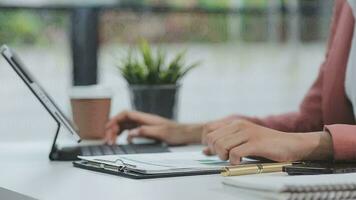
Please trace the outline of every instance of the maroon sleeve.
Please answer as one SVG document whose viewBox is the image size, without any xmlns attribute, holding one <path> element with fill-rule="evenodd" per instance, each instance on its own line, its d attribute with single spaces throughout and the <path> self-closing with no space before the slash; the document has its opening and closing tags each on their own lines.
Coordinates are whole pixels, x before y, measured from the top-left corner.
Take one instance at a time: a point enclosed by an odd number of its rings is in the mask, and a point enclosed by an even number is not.
<svg viewBox="0 0 356 200">
<path fill-rule="evenodd" d="M 338 20 L 339 20 L 341 11 L 344 5 L 349 11 L 350 9 L 348 4 L 342 4 L 347 1 L 342 0 L 338 0 L 335 7 L 333 21 L 331 29 L 331 35 L 329 41 L 329 47 L 326 56 L 326 61 L 321 67 L 318 77 L 304 99 L 298 112 L 291 113 L 263 118 L 256 118 L 244 116 L 240 117 L 264 126 L 283 131 L 290 132 L 302 132 L 319 131 L 323 130 L 322 103 L 322 96 L 324 73 L 329 54 L 335 34 Z M 329 132 L 332 137 L 334 157 L 335 160 L 352 160 L 356 159 L 356 125 L 346 125 L 337 124 L 333 125 L 326 125 L 324 129 L 325 131 Z"/>
<path fill-rule="evenodd" d="M 299 110 L 300 111 L 262 118 L 243 116 L 239 116 L 239 117 L 253 122 L 263 126 L 282 131 L 289 132 L 302 132 L 319 131 L 323 130 L 322 110 L 321 99 L 322 84 L 323 74 L 323 66 L 320 71 L 317 79 L 314 83 L 311 88 L 308 92 L 301 105 Z"/>
<path fill-rule="evenodd" d="M 334 158 L 336 160 L 352 160 L 356 159 L 356 125 L 327 125 L 329 126 L 325 126 L 325 130 L 329 132 L 331 134 L 333 142 L 333 146 Z"/>
<path fill-rule="evenodd" d="M 244 116 L 237 116 L 239 117 L 253 122 L 261 125 L 267 127 L 282 131 L 289 132 L 300 132 L 323 131 L 322 102 L 322 97 L 324 70 L 326 66 L 330 51 L 334 40 L 337 27 L 341 12 L 342 7 L 345 2 L 344 0 L 339 0 L 335 2 L 332 20 L 330 34 L 328 42 L 328 46 L 326 54 L 324 63 L 322 64 L 317 78 L 303 100 L 300 106 L 298 111 L 279 115 L 271 116 L 264 118 L 260 118 Z"/>
</svg>

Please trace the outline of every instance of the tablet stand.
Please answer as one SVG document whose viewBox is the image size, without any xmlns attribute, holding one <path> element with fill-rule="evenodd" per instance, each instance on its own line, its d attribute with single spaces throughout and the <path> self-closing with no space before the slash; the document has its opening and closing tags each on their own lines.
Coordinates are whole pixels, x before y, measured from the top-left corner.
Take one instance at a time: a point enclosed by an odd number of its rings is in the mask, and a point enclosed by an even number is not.
<svg viewBox="0 0 356 200">
<path fill-rule="evenodd" d="M 55 135 L 51 148 L 49 156 L 49 159 L 53 161 L 54 160 L 58 160 L 59 156 L 58 148 L 57 147 L 56 143 L 58 136 L 61 126 L 61 123 L 55 118 L 54 118 L 57 124 L 57 127 Z"/>
</svg>

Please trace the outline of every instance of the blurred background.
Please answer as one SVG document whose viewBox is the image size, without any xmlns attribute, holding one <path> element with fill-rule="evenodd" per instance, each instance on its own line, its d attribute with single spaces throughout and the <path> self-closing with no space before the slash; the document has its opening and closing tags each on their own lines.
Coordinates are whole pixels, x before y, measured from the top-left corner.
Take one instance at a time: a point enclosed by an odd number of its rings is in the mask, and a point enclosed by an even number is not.
<svg viewBox="0 0 356 200">
<path fill-rule="evenodd" d="M 324 56 L 333 4 L 333 0 L 152 0 L 140 0 L 148 8 L 141 11 L 127 9 L 123 10 L 109 9 L 100 11 L 99 20 L 99 82 L 111 88 L 114 94 L 111 116 L 125 109 L 131 109 L 127 85 L 115 67 L 120 59 L 127 51 L 129 47 L 135 45 L 141 38 L 145 38 L 156 47 L 162 47 L 169 55 L 187 49 L 187 61 L 202 61 L 201 66 L 195 69 L 183 79 L 179 98 L 178 121 L 183 122 L 202 122 L 215 119 L 232 114 L 242 114 L 260 116 L 282 113 L 296 110 L 303 97 L 315 78 Z M 28 9 L 4 9 L 9 1 L 0 0 L 0 44 L 6 44 L 16 50 L 31 72 L 48 91 L 67 114 L 71 115 L 68 92 L 72 84 L 72 64 L 70 48 L 70 13 L 64 10 Z M 56 126 L 54 122 L 4 60 L 0 58 L 0 132 L 1 140 L 15 141 L 52 138 Z M 161 6 L 166 12 L 157 12 L 150 6 Z M 193 8 L 188 12 L 176 12 L 182 8 Z M 201 9 L 215 11 L 201 13 Z M 51 2 L 43 0 L 38 4 Z"/>
</svg>

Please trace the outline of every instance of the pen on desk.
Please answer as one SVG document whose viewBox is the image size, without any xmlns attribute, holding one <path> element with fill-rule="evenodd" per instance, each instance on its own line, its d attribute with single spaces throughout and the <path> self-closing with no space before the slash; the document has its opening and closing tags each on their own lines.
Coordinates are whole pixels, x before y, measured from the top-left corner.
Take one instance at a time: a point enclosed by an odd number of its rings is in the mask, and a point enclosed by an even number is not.
<svg viewBox="0 0 356 200">
<path fill-rule="evenodd" d="M 286 162 L 288 163 L 272 163 L 258 164 L 254 164 L 240 165 L 234 166 L 224 167 L 222 172 L 221 173 L 222 176 L 237 176 L 241 175 L 258 174 L 265 173 L 278 172 L 282 172 L 282 168 L 285 166 L 288 166 L 294 164 L 290 162 Z"/>
</svg>

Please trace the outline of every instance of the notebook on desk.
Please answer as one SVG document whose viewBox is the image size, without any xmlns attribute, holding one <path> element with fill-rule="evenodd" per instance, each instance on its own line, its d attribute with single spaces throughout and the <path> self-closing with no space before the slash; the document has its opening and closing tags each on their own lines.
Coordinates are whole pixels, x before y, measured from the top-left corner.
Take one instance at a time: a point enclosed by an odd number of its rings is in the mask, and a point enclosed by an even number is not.
<svg viewBox="0 0 356 200">
<path fill-rule="evenodd" d="M 260 197 L 264 197 L 264 199 L 287 199 L 294 200 L 305 199 L 332 200 L 345 199 L 356 199 L 356 173 L 348 174 L 326 175 L 314 175 L 292 176 L 287 176 L 279 173 L 277 174 L 259 175 L 251 176 L 229 177 L 223 179 L 223 184 L 233 187 L 239 191 Z"/>
</svg>

